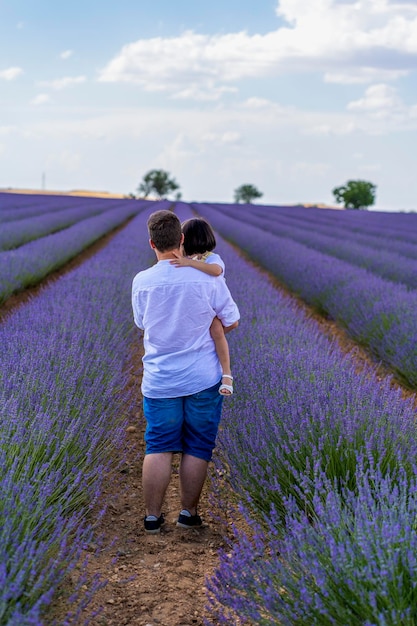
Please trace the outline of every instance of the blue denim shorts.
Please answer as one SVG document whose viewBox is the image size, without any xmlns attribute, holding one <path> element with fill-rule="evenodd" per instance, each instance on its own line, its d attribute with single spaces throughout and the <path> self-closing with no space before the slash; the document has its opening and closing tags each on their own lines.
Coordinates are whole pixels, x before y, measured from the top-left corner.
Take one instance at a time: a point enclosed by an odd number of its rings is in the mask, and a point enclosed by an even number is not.
<svg viewBox="0 0 417 626">
<path fill-rule="evenodd" d="M 220 382 L 212 387 L 189 396 L 174 398 L 160 398 L 156 399 L 144 397 L 143 402 L 144 413 L 147 423 L 145 434 L 146 454 L 169 452 L 182 452 L 207 461 L 211 460 L 212 452 L 215 447 L 217 433 L 221 415 L 223 397 L 218 393 Z"/>
</svg>

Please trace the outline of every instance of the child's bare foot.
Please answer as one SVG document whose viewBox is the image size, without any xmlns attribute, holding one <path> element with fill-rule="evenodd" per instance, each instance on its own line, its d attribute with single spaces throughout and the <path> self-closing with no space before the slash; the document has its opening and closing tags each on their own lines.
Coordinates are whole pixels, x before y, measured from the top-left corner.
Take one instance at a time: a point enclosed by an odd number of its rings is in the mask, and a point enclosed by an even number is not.
<svg viewBox="0 0 417 626">
<path fill-rule="evenodd" d="M 220 387 L 219 388 L 219 393 L 222 395 L 227 396 L 231 396 L 233 393 L 233 376 L 232 376 L 228 374 L 223 374 L 222 377 L 222 383 Z M 228 382 L 225 381 L 230 381 L 230 385 Z"/>
</svg>

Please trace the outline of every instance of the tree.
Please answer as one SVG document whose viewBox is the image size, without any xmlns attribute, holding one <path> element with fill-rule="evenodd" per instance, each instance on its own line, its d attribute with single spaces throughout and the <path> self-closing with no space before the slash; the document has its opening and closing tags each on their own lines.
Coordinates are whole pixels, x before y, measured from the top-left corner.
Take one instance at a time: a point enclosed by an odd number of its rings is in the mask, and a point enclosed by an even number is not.
<svg viewBox="0 0 417 626">
<path fill-rule="evenodd" d="M 239 203 L 241 201 L 245 203 L 250 203 L 254 199 L 262 197 L 263 195 L 254 185 L 248 184 L 244 184 L 234 190 L 234 196 L 235 202 Z"/>
<path fill-rule="evenodd" d="M 343 202 L 346 209 L 365 209 L 375 203 L 376 187 L 373 183 L 361 180 L 350 180 L 344 185 L 333 189 L 332 193 L 335 196 L 336 202 Z"/>
<path fill-rule="evenodd" d="M 175 179 L 171 178 L 169 173 L 163 170 L 154 169 L 145 174 L 141 183 L 138 188 L 139 193 L 146 197 L 153 193 L 155 193 L 160 199 L 166 196 L 171 192 L 175 191 L 180 188 Z"/>
</svg>

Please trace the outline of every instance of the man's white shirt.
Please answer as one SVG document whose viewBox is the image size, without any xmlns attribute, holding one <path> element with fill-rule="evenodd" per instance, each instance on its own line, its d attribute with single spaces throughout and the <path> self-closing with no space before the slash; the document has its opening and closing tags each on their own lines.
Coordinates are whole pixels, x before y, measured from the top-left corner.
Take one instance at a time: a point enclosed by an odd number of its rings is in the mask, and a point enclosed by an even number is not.
<svg viewBox="0 0 417 626">
<path fill-rule="evenodd" d="M 161 260 L 152 267 L 137 274 L 133 280 L 132 291 L 132 304 L 135 324 L 144 331 L 144 341 L 145 355 L 143 359 L 144 369 L 142 383 L 142 392 L 145 397 L 156 398 L 179 397 L 196 393 L 212 386 L 220 380 L 221 369 L 209 328 L 216 315 L 226 328 L 240 319 L 239 310 L 232 298 L 225 281 L 222 277 L 213 277 L 191 267 L 177 267 L 171 264 L 169 260 Z"/>
</svg>

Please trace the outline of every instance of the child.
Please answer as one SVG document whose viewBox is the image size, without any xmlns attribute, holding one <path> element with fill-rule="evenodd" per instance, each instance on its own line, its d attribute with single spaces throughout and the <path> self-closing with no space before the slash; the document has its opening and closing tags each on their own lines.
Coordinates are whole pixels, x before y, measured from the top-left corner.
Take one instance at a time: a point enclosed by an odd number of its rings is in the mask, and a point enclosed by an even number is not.
<svg viewBox="0 0 417 626">
<path fill-rule="evenodd" d="M 225 266 L 220 256 L 212 252 L 216 245 L 216 241 L 214 233 L 208 222 L 201 218 L 193 218 L 186 221 L 182 224 L 182 229 L 184 236 L 183 249 L 184 255 L 170 262 L 178 267 L 191 266 L 210 275 L 217 276 L 224 275 Z M 233 395 L 233 378 L 231 374 L 229 350 L 222 323 L 216 316 L 210 326 L 210 334 L 215 344 L 216 350 L 222 369 L 222 383 L 219 389 L 219 393 L 226 396 Z M 225 379 L 230 380 L 230 384 L 225 383 Z"/>
</svg>

